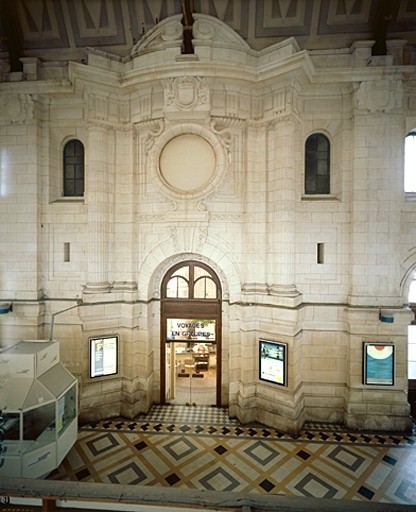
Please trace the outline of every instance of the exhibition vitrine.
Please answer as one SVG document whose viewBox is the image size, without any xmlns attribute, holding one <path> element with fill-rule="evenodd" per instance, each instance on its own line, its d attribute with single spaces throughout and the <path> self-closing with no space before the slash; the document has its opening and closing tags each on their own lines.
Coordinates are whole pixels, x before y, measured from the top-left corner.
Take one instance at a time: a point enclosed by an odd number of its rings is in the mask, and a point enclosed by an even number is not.
<svg viewBox="0 0 416 512">
<path fill-rule="evenodd" d="M 59 341 L 35 341 L 22 341 L 0 352 L 0 476 L 26 477 L 33 478 L 44 477 L 57 468 L 77 439 L 77 379 L 60 363 Z"/>
</svg>

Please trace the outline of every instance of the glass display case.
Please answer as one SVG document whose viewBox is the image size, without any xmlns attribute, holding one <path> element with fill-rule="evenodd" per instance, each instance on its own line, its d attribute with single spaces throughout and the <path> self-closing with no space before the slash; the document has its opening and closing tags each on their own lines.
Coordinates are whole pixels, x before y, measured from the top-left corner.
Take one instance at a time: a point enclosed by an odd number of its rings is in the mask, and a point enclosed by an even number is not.
<svg viewBox="0 0 416 512">
<path fill-rule="evenodd" d="M 0 476 L 7 476 L 36 478 L 48 475 L 53 469 L 57 468 L 77 439 L 77 394 L 78 390 L 76 378 L 60 363 L 59 350 L 59 341 L 22 341 L 0 352 Z"/>
</svg>

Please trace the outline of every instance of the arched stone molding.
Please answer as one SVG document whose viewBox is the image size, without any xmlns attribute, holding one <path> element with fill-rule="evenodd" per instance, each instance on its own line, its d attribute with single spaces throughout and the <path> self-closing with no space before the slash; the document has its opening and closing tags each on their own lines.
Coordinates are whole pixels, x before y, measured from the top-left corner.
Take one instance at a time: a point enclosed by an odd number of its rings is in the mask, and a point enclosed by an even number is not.
<svg viewBox="0 0 416 512">
<path fill-rule="evenodd" d="M 227 170 L 227 164 L 229 160 L 227 157 L 227 140 L 223 140 L 211 130 L 199 124 L 193 123 L 180 123 L 169 128 L 159 135 L 154 142 L 152 149 L 148 156 L 148 166 L 153 184 L 164 195 L 175 200 L 188 199 L 196 200 L 208 197 L 220 184 Z M 168 142 L 182 135 L 195 135 L 200 137 L 210 144 L 215 155 L 215 169 L 212 177 L 207 184 L 198 189 L 190 191 L 180 191 L 170 186 L 162 177 L 159 166 L 160 158 L 162 152 Z"/>
<path fill-rule="evenodd" d="M 412 247 L 409 251 L 408 257 L 403 261 L 401 265 L 402 271 L 402 276 L 400 284 L 400 289 L 401 295 L 403 298 L 404 305 L 408 303 L 408 299 L 410 286 L 412 281 L 416 279 L 416 247 Z"/>
<path fill-rule="evenodd" d="M 141 285 L 139 290 L 139 294 L 146 293 L 146 297 L 142 297 L 143 300 L 154 299 L 160 299 L 160 284 L 162 279 L 165 274 L 172 266 L 181 261 L 190 260 L 200 261 L 211 267 L 215 271 L 219 278 L 221 283 L 223 300 L 230 300 L 234 301 L 240 299 L 241 285 L 240 278 L 234 263 L 229 257 L 227 253 L 221 250 L 218 246 L 208 242 L 204 246 L 204 253 L 185 252 L 173 254 L 169 254 L 171 251 L 171 244 L 167 239 L 158 246 L 153 248 L 148 251 L 148 255 L 142 265 L 139 272 Z"/>
<path fill-rule="evenodd" d="M 312 135 L 316 134 L 320 134 L 325 135 L 328 139 L 331 145 L 331 149 L 334 142 L 334 134 L 326 127 L 321 127 L 323 128 L 317 127 L 313 127 L 308 130 L 304 137 L 303 144 L 305 144 L 306 140 Z"/>
<path fill-rule="evenodd" d="M 212 16 L 200 13 L 193 13 L 194 23 L 192 27 L 193 43 L 197 55 L 199 49 L 205 47 L 217 47 L 221 49 L 230 49 L 247 54 L 254 53 L 245 40 L 230 27 L 220 20 Z M 151 52 L 161 50 L 168 48 L 181 48 L 183 41 L 183 26 L 181 22 L 182 15 L 174 15 L 158 23 L 137 42 L 133 47 L 130 53 L 130 57 L 133 58 Z"/>
<path fill-rule="evenodd" d="M 403 137 L 405 137 L 411 132 L 412 132 L 416 131 L 416 118 L 414 117 L 409 117 L 406 121 L 406 127 Z"/>
<path fill-rule="evenodd" d="M 193 30 L 193 44 L 197 51 L 198 47 L 205 46 L 216 46 L 222 48 L 232 49 L 248 53 L 252 51 L 250 47 L 246 41 L 230 27 L 218 19 L 206 14 L 198 13 L 193 14 L 194 19 Z"/>
<path fill-rule="evenodd" d="M 183 40 L 183 26 L 181 22 L 182 15 L 175 15 L 164 20 L 155 25 L 149 32 L 145 33 L 141 39 L 134 45 L 130 53 L 132 58 L 142 54 L 163 49 L 168 47 L 181 48 Z"/>
</svg>

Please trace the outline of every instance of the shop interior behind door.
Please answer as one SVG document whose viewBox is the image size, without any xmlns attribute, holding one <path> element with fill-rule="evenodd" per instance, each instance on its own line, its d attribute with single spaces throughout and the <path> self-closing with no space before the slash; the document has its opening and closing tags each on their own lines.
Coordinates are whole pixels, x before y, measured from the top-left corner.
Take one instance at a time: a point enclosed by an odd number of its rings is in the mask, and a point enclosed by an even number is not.
<svg viewBox="0 0 416 512">
<path fill-rule="evenodd" d="M 171 342 L 166 345 L 167 379 L 166 378 L 167 389 L 166 398 L 169 403 L 177 405 L 216 405 L 216 384 L 217 380 L 216 369 L 216 343 L 185 342 Z"/>
</svg>

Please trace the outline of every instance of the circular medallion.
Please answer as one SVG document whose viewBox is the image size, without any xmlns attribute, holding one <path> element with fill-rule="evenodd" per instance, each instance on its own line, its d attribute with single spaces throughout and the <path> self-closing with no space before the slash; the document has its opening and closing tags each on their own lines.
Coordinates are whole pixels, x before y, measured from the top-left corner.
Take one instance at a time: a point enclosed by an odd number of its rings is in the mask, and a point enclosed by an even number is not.
<svg viewBox="0 0 416 512">
<path fill-rule="evenodd" d="M 216 162 L 215 153 L 210 143 L 205 139 L 198 135 L 192 134 L 184 134 L 171 139 L 163 148 L 160 155 L 159 163 L 160 173 L 167 184 L 171 187 L 182 192 L 192 192 L 201 189 L 210 182 L 214 174 Z"/>
</svg>

